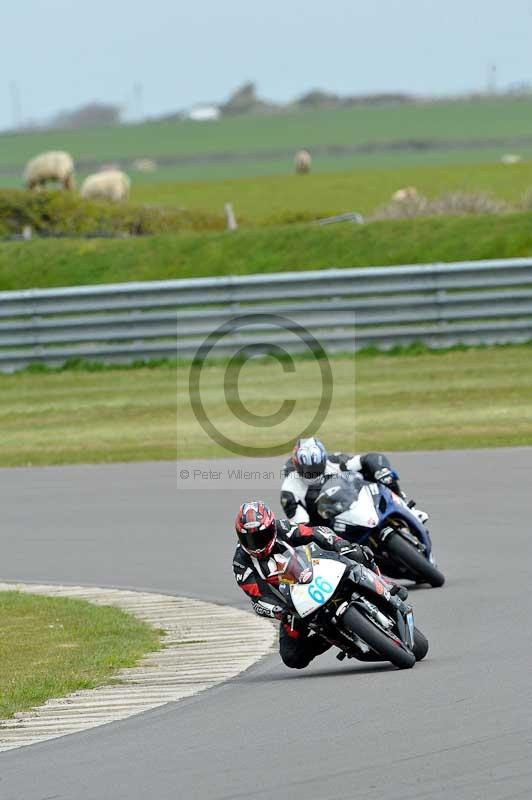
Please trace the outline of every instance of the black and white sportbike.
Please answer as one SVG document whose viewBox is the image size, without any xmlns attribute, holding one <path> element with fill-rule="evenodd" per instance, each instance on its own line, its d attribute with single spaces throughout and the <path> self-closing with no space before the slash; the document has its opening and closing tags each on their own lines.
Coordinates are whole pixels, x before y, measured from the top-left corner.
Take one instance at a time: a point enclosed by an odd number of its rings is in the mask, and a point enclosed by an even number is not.
<svg viewBox="0 0 532 800">
<path fill-rule="evenodd" d="M 357 473 L 344 472 L 326 481 L 316 501 L 318 513 L 337 534 L 353 543 L 370 546 L 374 552 L 376 562 L 383 573 L 395 579 L 406 579 L 440 588 L 444 583 L 446 578 L 437 567 L 432 552 L 432 544 L 428 530 L 411 511 L 407 503 L 398 495 L 382 484 L 365 481 Z"/>
<path fill-rule="evenodd" d="M 395 596 L 390 596 L 389 585 L 376 574 L 358 563 L 351 562 L 334 553 L 320 549 L 315 543 L 294 548 L 290 546 L 282 553 L 274 556 L 279 568 L 279 589 L 285 597 L 290 613 L 304 620 L 308 627 L 341 650 L 337 657 L 342 661 L 346 656 L 363 661 L 388 661 L 400 669 L 413 667 L 417 660 L 424 658 L 428 650 L 428 642 L 421 632 L 415 628 L 412 607 Z"/>
</svg>

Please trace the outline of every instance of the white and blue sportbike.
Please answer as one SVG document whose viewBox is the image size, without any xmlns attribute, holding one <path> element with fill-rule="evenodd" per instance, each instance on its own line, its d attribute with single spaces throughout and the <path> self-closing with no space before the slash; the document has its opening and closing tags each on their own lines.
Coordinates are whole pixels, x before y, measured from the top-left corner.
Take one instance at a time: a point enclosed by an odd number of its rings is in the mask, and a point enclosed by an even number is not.
<svg viewBox="0 0 532 800">
<path fill-rule="evenodd" d="M 318 513 L 337 534 L 351 542 L 370 546 L 374 552 L 376 562 L 383 573 L 394 579 L 405 579 L 438 587 L 444 585 L 445 577 L 437 567 L 433 556 L 431 539 L 427 529 L 412 512 L 406 502 L 397 494 L 382 484 L 365 481 L 358 473 L 342 472 L 328 480 L 324 485 L 316 501 Z"/>
<path fill-rule="evenodd" d="M 341 650 L 337 657 L 341 660 L 347 656 L 363 661 L 388 661 L 400 669 L 410 668 L 427 654 L 429 644 L 423 634 L 415 627 L 412 606 L 390 594 L 390 585 L 374 572 L 335 553 L 323 550 L 313 543 L 308 545 L 295 547 L 288 546 L 285 552 L 275 556 L 279 569 L 279 588 L 285 599 L 291 615 L 296 615 L 303 620 L 310 630 Z"/>
</svg>

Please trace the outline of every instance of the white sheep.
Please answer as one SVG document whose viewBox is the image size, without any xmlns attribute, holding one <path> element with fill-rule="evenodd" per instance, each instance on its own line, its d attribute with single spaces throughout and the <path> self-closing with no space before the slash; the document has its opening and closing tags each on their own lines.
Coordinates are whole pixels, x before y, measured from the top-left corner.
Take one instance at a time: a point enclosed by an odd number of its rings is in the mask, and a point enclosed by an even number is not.
<svg viewBox="0 0 532 800">
<path fill-rule="evenodd" d="M 24 178 L 26 186 L 30 190 L 44 186 L 48 181 L 56 181 L 61 183 L 66 190 L 70 190 L 74 188 L 74 163 L 72 158 L 69 153 L 61 151 L 50 151 L 41 154 L 30 160 L 26 166 L 24 174 Z"/>
<path fill-rule="evenodd" d="M 309 172 L 311 167 L 312 159 L 310 153 L 306 150 L 301 150 L 296 153 L 294 160 L 296 172 L 298 174 L 305 174 Z"/>
<path fill-rule="evenodd" d="M 130 184 L 130 179 L 126 174 L 119 170 L 108 170 L 90 175 L 85 179 L 81 188 L 81 196 L 85 198 L 96 199 L 107 199 L 115 202 L 119 202 L 127 199 L 129 194 Z"/>
<path fill-rule="evenodd" d="M 153 172 L 157 169 L 157 164 L 154 160 L 147 158 L 139 158 L 134 161 L 132 166 L 136 170 L 140 172 L 146 173 Z"/>
<path fill-rule="evenodd" d="M 407 201 L 416 200 L 419 198 L 419 193 L 416 187 L 412 186 L 402 188 L 393 193 L 392 198 L 393 202 L 403 202 Z"/>
<path fill-rule="evenodd" d="M 511 165 L 522 162 L 522 158 L 519 154 L 515 154 L 509 153 L 511 154 L 506 154 L 501 157 L 501 162 L 507 165 Z"/>
</svg>

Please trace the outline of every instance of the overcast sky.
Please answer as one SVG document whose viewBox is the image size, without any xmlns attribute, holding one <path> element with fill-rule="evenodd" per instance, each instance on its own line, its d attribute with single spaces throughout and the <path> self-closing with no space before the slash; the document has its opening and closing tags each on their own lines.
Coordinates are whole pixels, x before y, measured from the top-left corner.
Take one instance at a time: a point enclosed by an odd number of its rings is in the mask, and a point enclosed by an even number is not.
<svg viewBox="0 0 532 800">
<path fill-rule="evenodd" d="M 496 63 L 498 86 L 532 80 L 532 0 L 331 0 L 191 0 L 143 0 L 27 0 L 3 4 L 0 61 L 0 129 L 11 126 L 17 113 L 24 119 L 41 119 L 61 109 L 71 108 L 91 100 L 118 102 L 134 114 L 132 85 L 142 85 L 142 112 L 148 114 L 176 110 L 204 100 L 221 100 L 246 79 L 257 81 L 260 96 L 283 101 L 316 86 L 341 93 L 362 93 L 378 90 L 401 90 L 425 94 L 454 92 L 487 86 L 488 64 Z"/>
</svg>

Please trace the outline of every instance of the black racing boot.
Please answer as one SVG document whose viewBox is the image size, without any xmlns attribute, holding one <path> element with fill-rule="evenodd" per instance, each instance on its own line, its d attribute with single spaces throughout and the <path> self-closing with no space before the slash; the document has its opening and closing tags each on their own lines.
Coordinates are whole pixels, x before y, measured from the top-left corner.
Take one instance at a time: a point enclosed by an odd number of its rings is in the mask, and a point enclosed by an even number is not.
<svg viewBox="0 0 532 800">
<path fill-rule="evenodd" d="M 403 586 L 398 584 L 394 584 L 389 593 L 393 596 L 397 596 L 400 600 L 405 601 L 408 597 L 408 592 L 407 588 Z"/>
</svg>

